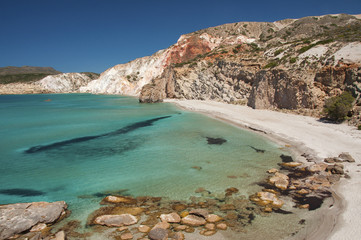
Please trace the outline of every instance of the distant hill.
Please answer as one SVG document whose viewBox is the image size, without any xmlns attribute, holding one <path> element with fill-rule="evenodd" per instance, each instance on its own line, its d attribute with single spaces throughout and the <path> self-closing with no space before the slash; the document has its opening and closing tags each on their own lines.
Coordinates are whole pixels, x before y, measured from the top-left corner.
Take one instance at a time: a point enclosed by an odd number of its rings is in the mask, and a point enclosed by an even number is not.
<svg viewBox="0 0 361 240">
<path fill-rule="evenodd" d="M 59 74 L 62 73 L 58 71 L 51 67 L 42 67 L 24 66 L 20 67 L 8 66 L 6 67 L 0 67 L 0 84 L 18 83 L 20 82 L 24 83 L 25 82 L 30 82 L 37 81 L 44 78 L 45 77 L 51 75 Z"/>
<path fill-rule="evenodd" d="M 0 67 L 0 75 L 4 75 L 23 74 L 37 73 L 50 74 L 58 74 L 62 72 L 60 72 L 51 67 L 38 67 L 28 66 L 16 67 L 12 66 L 9 66 L 5 67 Z"/>
</svg>

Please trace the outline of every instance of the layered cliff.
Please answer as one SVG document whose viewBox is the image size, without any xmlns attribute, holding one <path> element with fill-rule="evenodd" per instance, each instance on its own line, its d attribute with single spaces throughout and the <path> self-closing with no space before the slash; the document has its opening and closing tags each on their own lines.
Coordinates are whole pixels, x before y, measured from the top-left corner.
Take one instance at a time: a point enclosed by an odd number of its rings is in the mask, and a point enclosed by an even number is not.
<svg viewBox="0 0 361 240">
<path fill-rule="evenodd" d="M 190 35 L 194 37 L 201 37 L 204 33 L 221 42 L 211 50 L 197 56 L 190 60 L 168 66 L 161 76 L 155 78 L 147 85 L 143 87 L 140 96 L 140 102 L 156 102 L 166 98 L 207 99 L 233 103 L 247 104 L 254 108 L 273 108 L 297 110 L 304 109 L 319 111 L 322 107 L 326 98 L 336 95 L 345 90 L 350 90 L 357 99 L 357 104 L 361 105 L 360 97 L 361 91 L 361 20 L 354 16 L 341 14 L 332 16 L 310 17 L 294 20 L 285 20 L 273 23 L 241 23 L 229 24 L 199 31 Z"/>
<path fill-rule="evenodd" d="M 85 92 L 97 93 L 118 94 L 137 96 L 139 95 L 143 87 L 154 79 L 159 78 L 167 67 L 182 65 L 202 54 L 208 53 L 223 44 L 238 44 L 244 42 L 248 42 L 250 43 L 255 40 L 245 36 L 234 36 L 226 38 L 223 38 L 217 35 L 213 36 L 207 33 L 203 33 L 201 34 L 192 34 L 182 35 L 176 43 L 167 49 L 159 51 L 151 56 L 148 56 L 134 60 L 125 64 L 119 64 L 105 71 L 98 79 L 91 82 L 86 86 L 81 88 L 80 91 Z"/>
</svg>

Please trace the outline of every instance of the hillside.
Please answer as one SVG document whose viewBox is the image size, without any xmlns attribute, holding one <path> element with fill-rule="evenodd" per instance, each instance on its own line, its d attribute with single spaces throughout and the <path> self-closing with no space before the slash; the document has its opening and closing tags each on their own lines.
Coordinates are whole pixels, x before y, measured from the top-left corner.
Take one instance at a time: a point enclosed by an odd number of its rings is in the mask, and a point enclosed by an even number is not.
<svg viewBox="0 0 361 240">
<path fill-rule="evenodd" d="M 19 83 L 24 83 L 37 81 L 47 76 L 62 73 L 58 71 L 51 67 L 35 67 L 27 66 L 17 67 L 9 66 L 7 67 L 0 67 L 0 84 Z"/>
<path fill-rule="evenodd" d="M 120 64 L 102 73 L 99 78 L 91 82 L 80 90 L 84 92 L 118 94 L 139 96 L 141 102 L 158 102 L 166 98 L 213 100 L 237 104 L 246 104 L 254 108 L 275 109 L 283 109 L 309 115 L 318 115 L 324 104 L 325 99 L 337 95 L 346 90 L 351 91 L 357 99 L 357 106 L 361 105 L 360 95 L 361 91 L 361 24 L 360 15 L 337 14 L 297 19 L 289 19 L 273 22 L 242 22 L 222 25 L 201 30 L 181 36 L 177 43 L 164 50 L 159 51 L 151 56 L 140 58 L 125 64 Z"/>
</svg>

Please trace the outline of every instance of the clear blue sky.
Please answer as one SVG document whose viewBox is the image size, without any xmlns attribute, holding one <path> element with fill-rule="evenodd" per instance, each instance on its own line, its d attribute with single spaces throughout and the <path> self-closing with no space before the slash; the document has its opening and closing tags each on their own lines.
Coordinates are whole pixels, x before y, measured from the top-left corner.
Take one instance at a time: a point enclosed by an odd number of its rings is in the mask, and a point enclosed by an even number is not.
<svg viewBox="0 0 361 240">
<path fill-rule="evenodd" d="M 0 0 L 0 67 L 9 66 L 50 66 L 62 72 L 74 72 L 91 71 L 100 73 L 108 68 L 120 63 L 124 63 L 139 57 L 150 55 L 175 43 L 180 35 L 201 29 L 222 24 L 243 21 L 274 21 L 289 18 L 297 18 L 335 13 L 361 14 L 361 0 L 355 0 L 311 0 L 294 1 L 288 0 L 276 1 L 272 0 L 262 1 L 210 0 L 76 0 Z"/>
</svg>

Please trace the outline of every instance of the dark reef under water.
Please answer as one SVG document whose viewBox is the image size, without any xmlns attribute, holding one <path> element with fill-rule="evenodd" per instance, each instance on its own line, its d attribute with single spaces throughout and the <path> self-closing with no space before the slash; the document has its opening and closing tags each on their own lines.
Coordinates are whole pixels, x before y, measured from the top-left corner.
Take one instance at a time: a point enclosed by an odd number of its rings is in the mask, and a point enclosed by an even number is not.
<svg viewBox="0 0 361 240">
<path fill-rule="evenodd" d="M 40 145 L 31 147 L 28 149 L 24 151 L 24 153 L 29 154 L 37 153 L 54 149 L 57 149 L 62 147 L 71 145 L 73 144 L 85 142 L 101 138 L 111 137 L 123 134 L 126 134 L 132 131 L 134 131 L 141 128 L 152 126 L 154 122 L 171 117 L 170 115 L 166 116 L 149 119 L 144 121 L 137 122 L 124 127 L 115 131 L 98 135 L 90 136 L 86 136 L 63 141 L 61 141 L 45 145 Z"/>
</svg>

